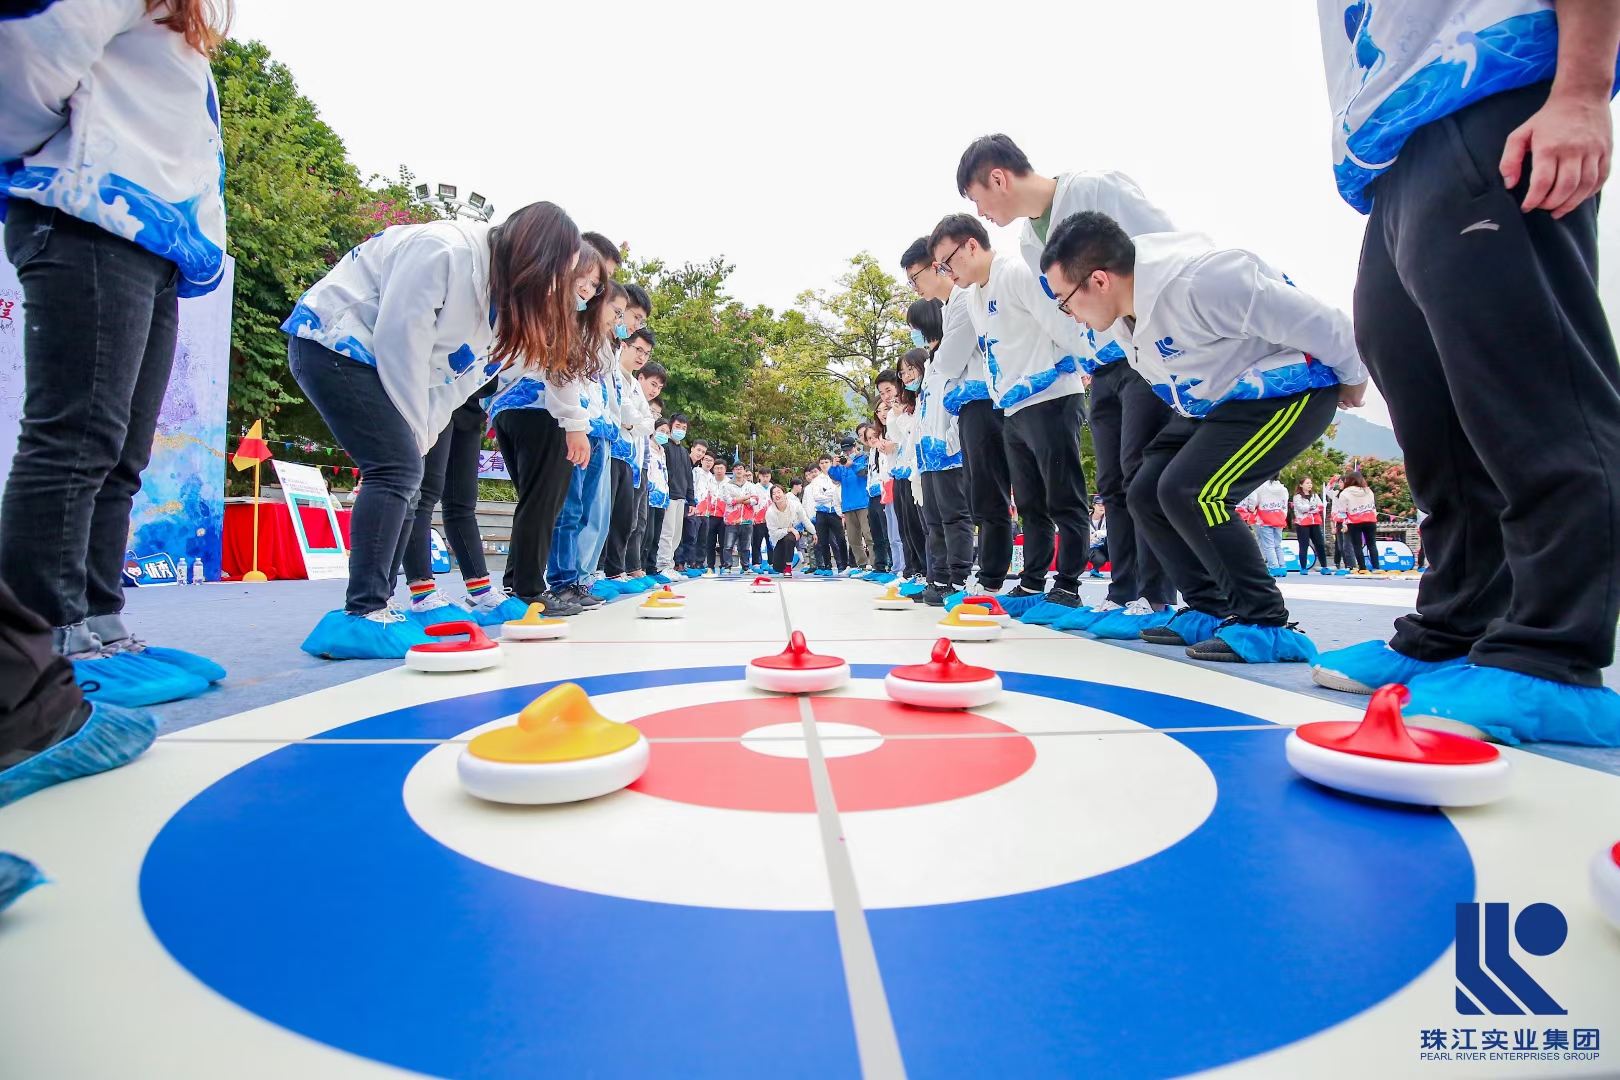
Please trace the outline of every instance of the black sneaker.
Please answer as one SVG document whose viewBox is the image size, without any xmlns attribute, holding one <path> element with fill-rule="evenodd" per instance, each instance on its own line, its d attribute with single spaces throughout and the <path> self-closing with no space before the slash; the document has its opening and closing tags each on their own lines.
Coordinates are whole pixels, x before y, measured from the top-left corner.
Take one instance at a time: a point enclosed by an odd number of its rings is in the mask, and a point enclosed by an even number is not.
<svg viewBox="0 0 1620 1080">
<path fill-rule="evenodd" d="M 1041 591 L 1027 589 L 1020 584 L 1013 589 L 1006 593 L 1001 595 L 1001 599 L 1020 599 L 1030 597 L 1044 595 Z"/>
<path fill-rule="evenodd" d="M 1242 656 L 1226 642 L 1213 632 L 1208 639 L 1186 647 L 1186 655 L 1193 659 L 1214 662 L 1237 663 L 1246 663 Z M 1239 624 L 1239 620 L 1234 616 L 1222 622 L 1216 629 L 1217 632 L 1225 627 Z"/>
<path fill-rule="evenodd" d="M 1071 608 L 1077 608 L 1081 603 L 1080 595 L 1075 591 L 1054 588 L 1046 593 L 1044 602 L 1055 604 Z"/>
<path fill-rule="evenodd" d="M 930 606 L 943 608 L 946 594 L 933 584 L 928 584 L 924 590 L 913 598 L 916 602 Z"/>
<path fill-rule="evenodd" d="M 545 616 L 568 617 L 581 613 L 584 609 L 572 600 L 553 591 L 547 590 L 534 599 L 543 604 Z"/>
<path fill-rule="evenodd" d="M 560 597 L 586 611 L 592 610 L 602 606 L 607 602 L 595 595 L 577 582 L 557 592 Z"/>
<path fill-rule="evenodd" d="M 1194 643 L 1189 642 L 1177 631 L 1166 625 L 1141 630 L 1140 639 L 1148 643 L 1157 645 L 1186 647 Z M 1182 614 L 1192 610 L 1190 607 L 1184 606 L 1177 610 L 1171 621 Z"/>
</svg>

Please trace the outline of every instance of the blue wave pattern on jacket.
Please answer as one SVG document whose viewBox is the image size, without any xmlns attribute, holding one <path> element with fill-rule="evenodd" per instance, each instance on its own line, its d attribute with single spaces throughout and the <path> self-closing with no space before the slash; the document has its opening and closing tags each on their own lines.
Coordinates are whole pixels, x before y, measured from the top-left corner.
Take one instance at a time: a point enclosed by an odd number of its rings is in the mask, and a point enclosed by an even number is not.
<svg viewBox="0 0 1620 1080">
<path fill-rule="evenodd" d="M 942 402 L 945 411 L 952 415 L 959 415 L 961 408 L 965 403 L 975 400 L 988 400 L 990 395 L 987 383 L 981 380 L 965 380 L 954 387 L 944 395 Z"/>
<path fill-rule="evenodd" d="M 352 360 L 376 368 L 377 362 L 374 355 L 363 343 L 351 335 L 330 343 L 319 341 L 314 331 L 322 330 L 322 322 L 318 314 L 306 306 L 300 297 L 293 310 L 281 326 L 282 331 L 292 336 L 316 340 L 331 350 Z"/>
<path fill-rule="evenodd" d="M 1335 177 L 1342 197 L 1359 212 L 1369 213 L 1373 202 L 1366 189 L 1395 158 L 1401 146 L 1417 128 L 1494 94 L 1553 78 L 1558 46 L 1556 14 L 1550 9 L 1513 16 L 1476 32 L 1461 32 L 1456 49 L 1429 62 L 1394 89 L 1352 133 L 1342 118 L 1349 154 L 1334 167 Z M 1364 81 L 1387 59 L 1371 36 L 1372 2 L 1352 3 L 1345 11 L 1345 30 L 1354 47 L 1355 64 L 1364 70 Z"/>
<path fill-rule="evenodd" d="M 526 375 L 519 378 L 495 395 L 489 406 L 489 417 L 492 422 L 498 413 L 510 409 L 532 409 L 545 407 L 545 385 L 543 381 Z"/>
<path fill-rule="evenodd" d="M 4 196 L 26 197 L 43 205 L 56 207 L 174 262 L 180 271 L 179 297 L 203 296 L 215 290 L 223 276 L 225 249 L 207 238 L 200 225 L 197 212 L 202 196 L 178 203 L 167 202 L 140 184 L 112 172 L 98 177 L 63 177 L 57 168 L 44 166 L 24 167 L 19 160 L 0 164 L 0 219 L 3 215 Z"/>
<path fill-rule="evenodd" d="M 1074 356 L 1066 355 L 1049 368 L 1024 377 L 1015 382 L 1000 396 L 999 407 L 1004 410 L 1051 387 L 1062 374 L 1073 374 L 1081 369 Z"/>
<path fill-rule="evenodd" d="M 916 450 L 919 469 L 923 472 L 937 472 L 961 466 L 963 462 L 962 452 L 948 455 L 946 441 L 933 437 L 924 437 L 917 443 Z"/>
<path fill-rule="evenodd" d="M 1156 395 L 1173 407 L 1177 407 L 1192 417 L 1201 418 L 1216 407 L 1229 401 L 1266 399 L 1289 396 L 1311 390 L 1338 385 L 1338 378 L 1332 370 L 1312 356 L 1303 363 L 1293 364 L 1263 372 L 1248 372 L 1228 392 L 1217 399 L 1209 400 L 1195 395 L 1194 388 L 1203 384 L 1203 379 L 1176 379 L 1174 387 L 1164 384 L 1154 384 L 1153 389 Z"/>
</svg>

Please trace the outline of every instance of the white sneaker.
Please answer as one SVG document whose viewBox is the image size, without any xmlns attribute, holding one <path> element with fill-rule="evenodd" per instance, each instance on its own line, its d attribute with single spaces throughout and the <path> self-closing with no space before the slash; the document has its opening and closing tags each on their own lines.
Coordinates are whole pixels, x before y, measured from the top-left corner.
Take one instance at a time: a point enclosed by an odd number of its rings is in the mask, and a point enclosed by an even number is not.
<svg viewBox="0 0 1620 1080">
<path fill-rule="evenodd" d="M 410 607 L 410 611 L 418 614 L 442 609 L 448 607 L 453 607 L 465 611 L 469 610 L 467 606 L 451 599 L 441 592 L 436 590 L 424 600 L 419 602 L 413 600 Z M 495 591 L 493 586 L 491 592 Z"/>
<path fill-rule="evenodd" d="M 367 620 L 382 625 L 401 623 L 407 621 L 406 616 L 396 608 L 397 601 L 390 600 L 389 606 L 363 616 Z"/>
<path fill-rule="evenodd" d="M 1106 600 L 1102 603 L 1091 608 L 1092 612 L 1108 612 L 1120 610 L 1125 610 L 1125 607 L 1111 600 Z"/>
<path fill-rule="evenodd" d="M 470 611 L 475 614 L 486 614 L 494 610 L 512 596 L 500 585 L 491 584 L 490 588 L 477 599 L 468 598 L 471 602 L 467 605 Z"/>
<path fill-rule="evenodd" d="M 1145 599 L 1140 597 L 1126 605 L 1124 609 L 1125 614 L 1135 616 L 1146 616 L 1154 613 L 1155 609 L 1152 604 Z"/>
</svg>

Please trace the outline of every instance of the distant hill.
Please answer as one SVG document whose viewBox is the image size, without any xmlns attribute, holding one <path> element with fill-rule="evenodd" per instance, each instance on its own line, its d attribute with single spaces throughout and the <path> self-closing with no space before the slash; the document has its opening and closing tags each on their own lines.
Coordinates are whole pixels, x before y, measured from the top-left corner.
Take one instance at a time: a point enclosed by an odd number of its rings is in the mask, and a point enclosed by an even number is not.
<svg viewBox="0 0 1620 1080">
<path fill-rule="evenodd" d="M 1336 414 L 1337 434 L 1327 444 L 1351 456 L 1370 456 L 1383 459 L 1402 458 L 1403 454 L 1392 430 L 1341 410 Z"/>
</svg>

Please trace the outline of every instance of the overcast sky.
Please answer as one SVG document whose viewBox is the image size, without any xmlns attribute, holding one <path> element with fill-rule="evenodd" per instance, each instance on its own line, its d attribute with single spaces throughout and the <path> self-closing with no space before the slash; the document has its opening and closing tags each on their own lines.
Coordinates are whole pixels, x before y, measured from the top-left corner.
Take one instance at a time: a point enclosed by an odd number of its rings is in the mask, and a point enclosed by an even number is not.
<svg viewBox="0 0 1620 1080">
<path fill-rule="evenodd" d="M 1330 119 L 1314 8 L 1304 0 L 1250 0 L 1238 5 L 1188 0 L 942 3 L 824 0 L 811 4 L 623 2 L 572 5 L 511 0 L 363 4 L 329 0 L 239 0 L 233 36 L 263 40 L 342 136 L 362 171 L 392 174 L 404 162 L 428 183 L 452 182 L 490 197 L 501 214 L 540 198 L 564 205 L 580 226 L 628 243 L 634 255 L 677 262 L 723 255 L 736 266 L 731 291 L 741 300 L 785 309 L 805 287 L 832 287 L 850 255 L 868 249 L 892 272 L 904 247 L 946 213 L 972 209 L 954 190 L 955 163 L 972 137 L 1001 130 L 1015 139 L 1043 174 L 1105 167 L 1125 171 L 1184 228 L 1257 252 L 1321 298 L 1349 310 L 1364 219 L 1338 199 L 1329 166 Z M 1383 402 L 1374 399 L 1362 414 L 1387 425 Z M 1605 250 L 1620 250 L 1620 224 L 1604 231 Z M 1013 247 L 1013 234 L 991 230 L 997 246 Z"/>
</svg>

